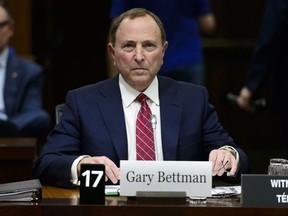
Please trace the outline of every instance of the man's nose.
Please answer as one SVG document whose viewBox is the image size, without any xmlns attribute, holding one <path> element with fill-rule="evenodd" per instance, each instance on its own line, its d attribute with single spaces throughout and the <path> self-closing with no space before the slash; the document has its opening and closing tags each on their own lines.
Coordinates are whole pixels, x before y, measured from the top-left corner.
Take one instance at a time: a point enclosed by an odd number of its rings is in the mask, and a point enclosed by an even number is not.
<svg viewBox="0 0 288 216">
<path fill-rule="evenodd" d="M 144 54 L 143 49 L 140 45 L 139 47 L 136 47 L 135 52 L 135 57 L 134 55 L 135 60 L 139 62 L 142 61 L 143 61 L 144 57 Z"/>
</svg>

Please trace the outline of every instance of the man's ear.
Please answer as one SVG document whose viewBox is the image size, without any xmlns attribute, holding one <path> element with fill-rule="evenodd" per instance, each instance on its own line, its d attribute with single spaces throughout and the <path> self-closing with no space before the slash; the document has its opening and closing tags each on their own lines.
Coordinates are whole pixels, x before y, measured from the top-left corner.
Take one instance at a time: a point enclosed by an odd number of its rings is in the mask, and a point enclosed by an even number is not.
<svg viewBox="0 0 288 216">
<path fill-rule="evenodd" d="M 115 51 L 113 46 L 112 43 L 108 43 L 108 50 L 110 54 L 113 58 L 114 60 L 115 55 Z"/>
</svg>

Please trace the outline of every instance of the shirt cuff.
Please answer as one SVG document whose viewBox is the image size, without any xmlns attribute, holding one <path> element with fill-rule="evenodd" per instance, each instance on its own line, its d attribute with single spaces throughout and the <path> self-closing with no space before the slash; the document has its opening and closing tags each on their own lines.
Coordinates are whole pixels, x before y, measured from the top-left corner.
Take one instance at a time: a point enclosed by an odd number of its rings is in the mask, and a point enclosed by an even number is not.
<svg viewBox="0 0 288 216">
<path fill-rule="evenodd" d="M 70 182 L 74 185 L 75 185 L 79 186 L 80 184 L 80 180 L 78 180 L 78 176 L 77 167 L 78 163 L 85 157 L 91 157 L 88 155 L 82 155 L 84 156 L 79 156 L 77 159 L 76 158 L 72 164 L 71 169 L 71 178 Z"/>
</svg>

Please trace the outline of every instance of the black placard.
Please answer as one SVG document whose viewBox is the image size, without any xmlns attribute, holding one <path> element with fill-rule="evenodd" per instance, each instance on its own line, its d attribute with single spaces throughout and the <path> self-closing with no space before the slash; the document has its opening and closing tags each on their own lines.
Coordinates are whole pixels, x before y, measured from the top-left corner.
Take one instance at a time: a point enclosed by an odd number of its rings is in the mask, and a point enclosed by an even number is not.
<svg viewBox="0 0 288 216">
<path fill-rule="evenodd" d="M 271 175 L 261 174 L 246 174 L 242 175 L 241 184 L 242 188 L 241 195 L 241 202 L 244 207 L 281 207 L 288 208 L 288 176 Z"/>
<path fill-rule="evenodd" d="M 105 166 L 102 164 L 81 164 L 80 188 L 80 204 L 105 204 Z"/>
</svg>

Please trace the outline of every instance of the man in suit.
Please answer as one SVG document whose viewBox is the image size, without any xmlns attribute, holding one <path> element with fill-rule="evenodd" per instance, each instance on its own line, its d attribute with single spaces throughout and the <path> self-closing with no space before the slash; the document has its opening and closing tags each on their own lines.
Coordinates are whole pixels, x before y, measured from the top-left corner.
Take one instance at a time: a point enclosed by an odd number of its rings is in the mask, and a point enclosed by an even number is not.
<svg viewBox="0 0 288 216">
<path fill-rule="evenodd" d="M 39 65 L 33 63 L 20 58 L 12 48 L 8 46 L 9 40 L 13 36 L 14 26 L 14 22 L 12 17 L 8 10 L 2 5 L 0 5 L 0 136 L 5 137 L 11 137 L 18 136 L 43 138 L 47 133 L 50 127 L 50 118 L 47 112 L 43 110 L 42 105 L 43 70 Z"/>
<path fill-rule="evenodd" d="M 245 84 L 240 91 L 237 101 L 240 108 L 249 112 L 255 111 L 255 108 L 251 104 L 254 94 L 258 95 L 256 91 L 260 90 L 263 85 L 267 80 L 271 81 L 271 107 L 283 116 L 283 137 L 285 152 L 284 157 L 288 159 L 288 99 L 287 95 L 288 89 L 288 13 L 288 0 L 268 0 L 266 3 L 266 9 L 257 45 L 252 56 Z"/>
<path fill-rule="evenodd" d="M 248 173 L 248 162 L 245 153 L 234 143 L 232 139 L 219 123 L 215 109 L 208 102 L 208 94 L 204 87 L 163 77 L 157 75 L 163 61 L 163 57 L 168 44 L 163 26 L 159 18 L 148 10 L 136 8 L 128 11 L 115 19 L 111 28 L 108 48 L 119 74 L 111 79 L 77 89 L 68 92 L 61 119 L 49 135 L 42 153 L 33 168 L 34 177 L 40 179 L 43 184 L 49 184 L 67 188 L 78 183 L 81 163 L 98 163 L 105 164 L 106 179 L 113 183 L 118 183 L 120 175 L 119 160 L 136 160 L 137 158 L 136 118 L 141 105 L 136 99 L 140 93 L 144 93 L 147 97 L 148 106 L 156 117 L 157 121 L 155 132 L 156 160 L 168 160 L 196 161 L 212 160 L 213 174 L 219 176 L 228 181 L 239 181 L 241 173 Z"/>
</svg>

